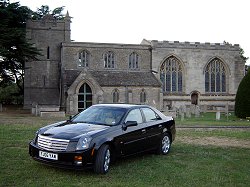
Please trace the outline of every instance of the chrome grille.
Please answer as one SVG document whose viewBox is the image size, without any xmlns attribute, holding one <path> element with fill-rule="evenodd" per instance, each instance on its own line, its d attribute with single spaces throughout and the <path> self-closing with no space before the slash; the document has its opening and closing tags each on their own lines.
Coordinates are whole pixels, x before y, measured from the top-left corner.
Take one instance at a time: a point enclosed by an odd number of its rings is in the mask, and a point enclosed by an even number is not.
<svg viewBox="0 0 250 187">
<path fill-rule="evenodd" d="M 50 138 L 45 136 L 39 135 L 38 136 L 38 146 L 41 148 L 51 151 L 64 151 L 66 150 L 69 143 L 69 140 L 60 139 Z"/>
</svg>

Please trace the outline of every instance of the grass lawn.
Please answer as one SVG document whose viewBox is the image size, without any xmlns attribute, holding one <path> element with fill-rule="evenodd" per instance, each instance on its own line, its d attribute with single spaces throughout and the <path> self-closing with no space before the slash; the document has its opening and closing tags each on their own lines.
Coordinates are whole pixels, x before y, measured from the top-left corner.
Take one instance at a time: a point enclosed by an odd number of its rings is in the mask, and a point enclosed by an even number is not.
<svg viewBox="0 0 250 187">
<path fill-rule="evenodd" d="M 183 129 L 177 129 L 177 135 L 176 140 L 173 144 L 172 149 L 169 155 L 165 156 L 150 154 L 145 154 L 120 160 L 112 165 L 109 173 L 105 175 L 100 175 L 94 174 L 91 170 L 79 171 L 59 169 L 43 165 L 34 161 L 28 154 L 28 143 L 34 136 L 34 134 L 38 128 L 48 123 L 59 120 L 57 119 L 45 119 L 24 114 L 22 115 L 8 115 L 0 113 L 0 186 L 198 186 L 249 186 L 250 182 L 250 148 L 242 147 L 238 145 L 235 147 L 230 146 L 230 141 L 228 146 L 220 145 L 200 145 L 195 142 L 184 143 L 183 138 L 194 137 L 196 141 L 203 140 L 203 138 L 212 138 L 224 140 L 224 138 L 247 142 L 250 142 L 250 130 L 226 129 L 228 130 L 219 129 L 211 130 Z M 246 120 L 244 126 L 249 124 Z M 177 127 L 180 122 L 177 120 Z M 202 124 L 202 119 L 199 123 Z"/>
</svg>

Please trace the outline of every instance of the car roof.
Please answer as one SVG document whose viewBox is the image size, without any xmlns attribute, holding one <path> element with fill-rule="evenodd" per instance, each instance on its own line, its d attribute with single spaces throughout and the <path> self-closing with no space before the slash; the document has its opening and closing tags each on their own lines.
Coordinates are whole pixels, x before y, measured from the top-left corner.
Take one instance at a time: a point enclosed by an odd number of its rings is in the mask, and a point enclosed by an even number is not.
<svg viewBox="0 0 250 187">
<path fill-rule="evenodd" d="M 146 107 L 150 107 L 147 105 L 142 105 L 130 104 L 126 104 L 116 103 L 118 104 L 113 103 L 111 104 L 97 104 L 92 106 L 101 106 L 112 107 L 125 108 L 129 109 L 127 108 L 135 108 Z"/>
</svg>

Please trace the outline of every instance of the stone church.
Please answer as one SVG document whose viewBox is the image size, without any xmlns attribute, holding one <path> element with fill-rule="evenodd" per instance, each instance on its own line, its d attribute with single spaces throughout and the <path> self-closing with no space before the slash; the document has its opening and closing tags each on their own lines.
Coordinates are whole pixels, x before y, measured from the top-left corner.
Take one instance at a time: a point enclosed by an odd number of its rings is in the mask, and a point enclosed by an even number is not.
<svg viewBox="0 0 250 187">
<path fill-rule="evenodd" d="M 70 114 L 74 114 L 94 104 L 101 103 L 123 103 L 148 104 L 161 110 L 176 107 L 194 105 L 204 106 L 205 105 L 209 108 L 228 105 L 233 109 L 236 91 L 239 84 L 244 75 L 244 62 L 241 58 L 239 53 L 240 49 L 239 45 L 221 44 L 180 42 L 176 41 L 172 42 L 143 39 L 142 44 L 113 44 L 107 43 L 73 42 L 70 37 L 70 29 L 71 17 L 67 14 L 64 20 L 56 20 L 50 15 L 45 16 L 42 20 L 29 20 L 27 23 L 27 38 L 40 50 L 42 55 L 38 57 L 38 61 L 31 61 L 26 63 L 25 71 L 24 94 L 24 108 L 31 108 L 34 103 L 46 106 L 57 107 Z"/>
</svg>

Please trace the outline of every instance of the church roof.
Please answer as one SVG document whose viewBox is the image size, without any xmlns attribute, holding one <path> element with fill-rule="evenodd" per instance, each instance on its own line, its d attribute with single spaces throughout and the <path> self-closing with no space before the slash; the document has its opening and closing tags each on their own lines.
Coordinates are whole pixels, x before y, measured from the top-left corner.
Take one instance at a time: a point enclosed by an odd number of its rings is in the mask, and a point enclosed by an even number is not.
<svg viewBox="0 0 250 187">
<path fill-rule="evenodd" d="M 93 78 L 98 82 L 100 86 L 148 86 L 159 87 L 162 85 L 161 84 L 155 76 L 150 72 L 135 72 L 115 71 L 89 71 Z M 67 86 L 70 86 L 78 76 L 81 72 L 80 71 L 72 70 L 66 70 L 64 79 L 65 78 Z"/>
<path fill-rule="evenodd" d="M 91 72 L 92 75 L 100 85 L 101 86 L 153 86 L 157 87 L 162 85 L 161 84 L 151 72 L 131 72 L 113 71 L 95 71 Z"/>
</svg>

